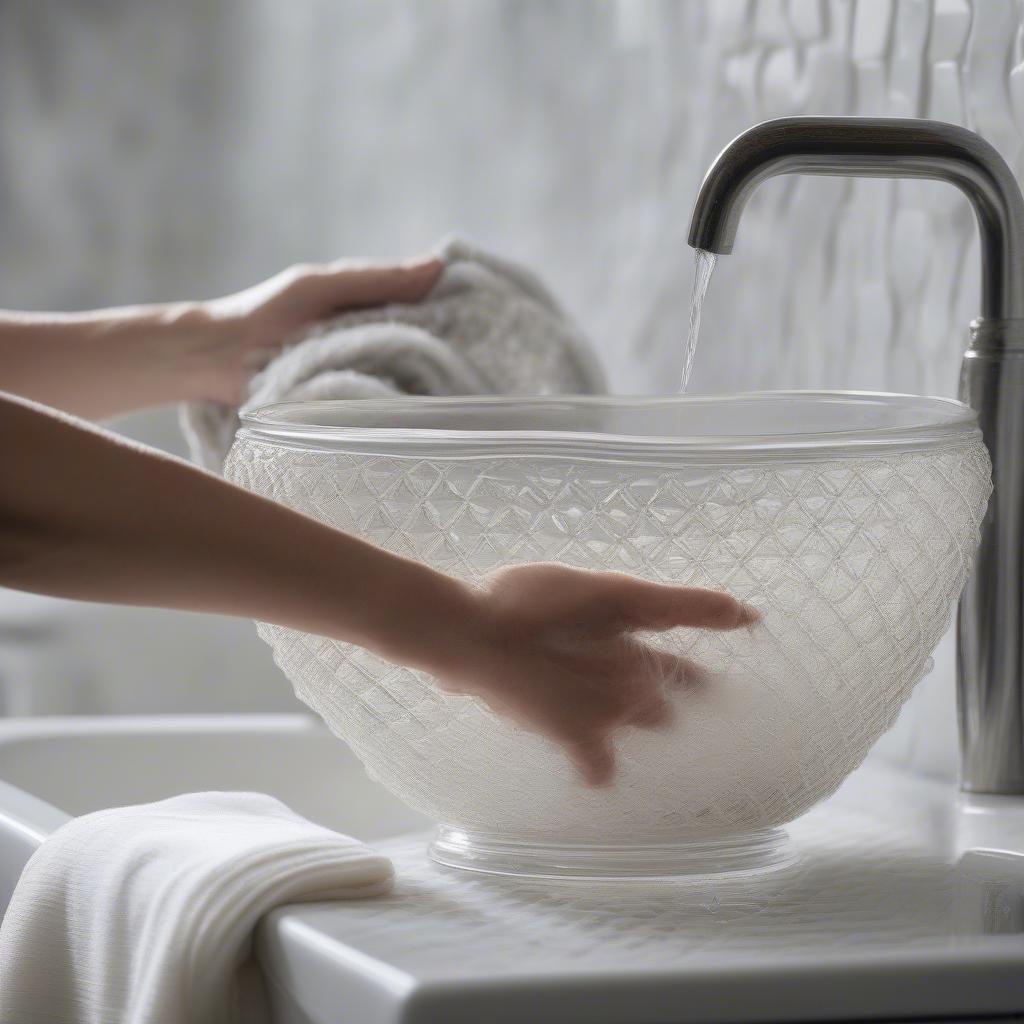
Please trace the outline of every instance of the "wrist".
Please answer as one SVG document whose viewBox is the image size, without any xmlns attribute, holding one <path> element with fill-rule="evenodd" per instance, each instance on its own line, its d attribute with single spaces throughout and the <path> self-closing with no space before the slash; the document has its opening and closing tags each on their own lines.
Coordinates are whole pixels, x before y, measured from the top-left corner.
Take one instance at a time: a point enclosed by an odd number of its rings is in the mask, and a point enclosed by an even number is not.
<svg viewBox="0 0 1024 1024">
<path fill-rule="evenodd" d="M 378 578 L 382 599 L 378 604 L 380 611 L 372 637 L 365 644 L 388 661 L 424 671 L 436 676 L 451 677 L 474 649 L 480 630 L 480 592 L 471 584 L 422 564 L 404 560 L 399 579 L 388 580 L 387 573 Z"/>
<path fill-rule="evenodd" d="M 145 336 L 148 340 L 146 356 L 154 370 L 160 374 L 173 394 L 172 401 L 210 400 L 233 401 L 241 397 L 229 392 L 224 383 L 228 376 L 234 376 L 234 368 L 228 365 L 234 352 L 234 341 L 237 330 L 233 321 L 213 317 L 203 303 L 182 302 L 152 307 L 148 320 Z"/>
<path fill-rule="evenodd" d="M 226 343 L 230 325 L 216 322 L 205 310 L 201 303 L 181 302 L 99 311 L 90 315 L 87 327 L 93 350 L 108 364 L 120 367 L 125 377 L 134 377 L 140 405 L 172 403 L 209 397 L 206 392 L 211 366 Z"/>
</svg>

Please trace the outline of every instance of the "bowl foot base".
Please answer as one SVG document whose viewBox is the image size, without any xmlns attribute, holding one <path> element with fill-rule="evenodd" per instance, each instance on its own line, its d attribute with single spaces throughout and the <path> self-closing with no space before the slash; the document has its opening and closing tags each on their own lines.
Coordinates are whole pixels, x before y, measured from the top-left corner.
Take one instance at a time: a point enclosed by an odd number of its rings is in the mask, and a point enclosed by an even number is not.
<svg viewBox="0 0 1024 1024">
<path fill-rule="evenodd" d="M 659 837 L 638 837 L 632 842 L 572 842 L 556 843 L 506 835 L 480 833 L 442 825 L 428 851 L 433 860 L 443 865 L 472 871 L 529 878 L 626 880 L 677 879 L 743 873 L 760 873 L 785 867 L 795 862 L 796 854 L 784 829 L 768 829 L 732 836 L 688 840 Z"/>
</svg>

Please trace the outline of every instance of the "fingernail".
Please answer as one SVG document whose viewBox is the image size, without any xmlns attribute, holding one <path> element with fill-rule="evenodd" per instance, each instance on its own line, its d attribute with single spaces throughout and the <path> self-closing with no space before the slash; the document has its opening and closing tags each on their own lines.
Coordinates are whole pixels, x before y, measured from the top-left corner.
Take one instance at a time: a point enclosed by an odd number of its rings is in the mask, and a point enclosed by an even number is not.
<svg viewBox="0 0 1024 1024">
<path fill-rule="evenodd" d="M 751 626 L 760 622 L 763 617 L 761 612 L 756 608 L 748 604 L 742 603 L 740 606 L 740 614 L 739 625 L 746 626 Z"/>
</svg>

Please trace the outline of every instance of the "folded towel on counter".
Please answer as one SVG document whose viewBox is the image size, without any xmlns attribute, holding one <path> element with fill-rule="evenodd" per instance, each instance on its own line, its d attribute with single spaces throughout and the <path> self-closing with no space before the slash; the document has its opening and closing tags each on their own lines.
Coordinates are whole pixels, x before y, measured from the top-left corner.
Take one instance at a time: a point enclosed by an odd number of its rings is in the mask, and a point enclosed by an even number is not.
<svg viewBox="0 0 1024 1024">
<path fill-rule="evenodd" d="M 354 840 L 307 821 L 276 800 L 263 794 L 210 792 L 180 796 L 147 805 L 105 810 L 74 819 L 48 837 L 26 865 L 0 928 L 0 1022 L 28 1024 L 227 1024 L 258 1003 L 246 989 L 257 975 L 249 961 L 252 932 L 259 918 L 277 905 L 373 896 L 389 892 L 392 880 L 391 862 Z"/>
<path fill-rule="evenodd" d="M 294 345 L 290 345 L 252 378 L 241 411 L 276 402 L 420 395 L 590 393 L 605 391 L 605 379 L 589 343 L 537 277 L 522 267 L 476 249 L 461 241 L 449 239 L 439 250 L 446 265 L 437 283 L 422 302 L 348 312 L 316 327 Z M 183 406 L 182 425 L 195 462 L 219 472 L 238 426 L 238 409 L 218 403 L 204 402 Z"/>
</svg>

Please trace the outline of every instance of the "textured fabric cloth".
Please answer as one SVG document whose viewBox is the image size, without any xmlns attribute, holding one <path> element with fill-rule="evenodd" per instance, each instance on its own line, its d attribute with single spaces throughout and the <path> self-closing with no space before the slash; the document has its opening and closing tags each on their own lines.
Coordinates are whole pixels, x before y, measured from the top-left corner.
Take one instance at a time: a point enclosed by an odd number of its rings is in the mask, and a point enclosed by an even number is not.
<svg viewBox="0 0 1024 1024">
<path fill-rule="evenodd" d="M 388 892 L 392 881 L 391 862 L 355 841 L 307 821 L 276 800 L 263 794 L 210 792 L 180 796 L 147 805 L 105 810 L 74 819 L 48 837 L 26 866 L 0 928 L 0 1021 L 9 1024 L 223 1024 L 242 1019 L 251 1024 L 247 986 L 256 974 L 249 960 L 252 930 L 261 916 L 281 904 L 372 896 Z"/>
<path fill-rule="evenodd" d="M 474 248 L 459 240 L 450 240 L 439 247 L 445 266 L 438 282 L 422 302 L 350 312 L 321 324 L 283 351 L 252 378 L 241 411 L 277 402 L 421 395 L 589 393 L 605 391 L 604 377 L 588 341 L 538 278 L 527 269 Z M 239 410 L 219 403 L 205 402 L 183 406 L 182 425 L 195 462 L 219 472 L 237 430 Z"/>
</svg>

